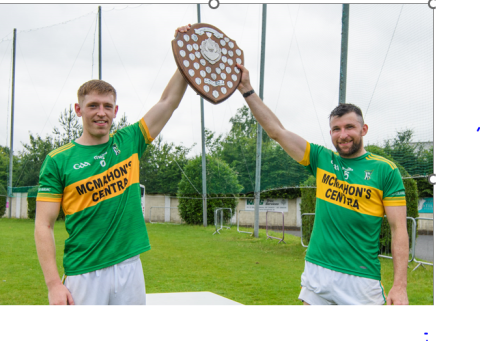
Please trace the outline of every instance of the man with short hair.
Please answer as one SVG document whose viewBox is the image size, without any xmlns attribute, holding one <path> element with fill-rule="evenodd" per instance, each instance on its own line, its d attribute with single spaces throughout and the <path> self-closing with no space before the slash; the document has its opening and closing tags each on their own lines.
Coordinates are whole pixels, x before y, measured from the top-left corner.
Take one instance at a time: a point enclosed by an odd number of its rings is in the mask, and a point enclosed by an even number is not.
<svg viewBox="0 0 480 341">
<path fill-rule="evenodd" d="M 83 120 L 83 133 L 79 138 L 51 152 L 46 158 L 41 168 L 37 201 L 35 228 L 35 238 L 39 260 L 47 284 L 49 304 L 146 304 L 145 282 L 139 254 L 151 249 L 141 206 L 139 180 L 139 159 L 147 147 L 161 131 L 179 104 L 185 92 L 187 84 L 177 68 L 158 102 L 138 122 L 109 135 L 110 128 L 118 110 L 116 103 L 116 91 L 109 83 L 99 80 L 92 80 L 82 85 L 78 91 L 78 102 L 75 106 L 75 113 Z M 65 242 L 64 259 L 65 280 L 61 282 L 57 268 L 53 228 L 61 205 L 65 213 L 65 224 L 69 236 Z M 190 29 L 190 25 L 180 27 L 174 32 L 186 32 Z"/>
<path fill-rule="evenodd" d="M 301 291 L 299 297 L 305 304 L 325 305 L 338 304 L 390 304 L 401 305 L 408 304 L 407 287 L 407 267 L 409 251 L 408 235 L 406 227 L 406 210 L 405 191 L 399 170 L 394 163 L 384 158 L 366 151 L 363 144 L 363 137 L 368 133 L 368 127 L 364 122 L 361 110 L 352 104 L 341 104 L 333 110 L 330 116 L 330 134 L 337 153 L 315 144 L 308 142 L 296 134 L 285 129 L 279 120 L 254 92 L 249 79 L 249 72 L 244 66 L 237 64 L 242 72 L 242 80 L 238 87 L 239 92 L 244 96 L 255 118 L 271 138 L 278 142 L 292 158 L 307 168 L 316 178 L 316 204 L 314 225 L 305 260 L 305 269 L 301 277 Z M 386 299 L 380 279 L 379 242 L 380 227 L 385 213 L 392 230 L 392 252 L 394 268 L 394 283 Z"/>
</svg>

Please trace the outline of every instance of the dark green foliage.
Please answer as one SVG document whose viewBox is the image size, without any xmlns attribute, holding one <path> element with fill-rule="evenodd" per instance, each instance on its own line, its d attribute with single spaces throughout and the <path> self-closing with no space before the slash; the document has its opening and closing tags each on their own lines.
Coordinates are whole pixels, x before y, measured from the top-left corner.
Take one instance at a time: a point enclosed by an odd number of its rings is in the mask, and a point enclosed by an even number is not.
<svg viewBox="0 0 480 341">
<path fill-rule="evenodd" d="M 38 134 L 35 138 L 31 133 L 29 136 L 30 142 L 27 144 L 22 143 L 24 149 L 20 154 L 22 162 L 22 169 L 18 178 L 13 183 L 13 187 L 22 186 L 34 186 L 38 185 L 40 169 L 46 157 L 55 147 L 52 137 L 47 135 L 47 137 L 43 140 Z"/>
<path fill-rule="evenodd" d="M 6 189 L 8 185 L 10 154 L 10 149 L 4 146 L 0 146 L 0 182 Z M 13 171 L 12 178 L 13 186 L 17 185 L 15 179 L 16 181 L 21 170 L 22 165 L 22 161 L 20 157 L 13 155 Z"/>
<path fill-rule="evenodd" d="M 5 214 L 6 208 L 7 196 L 7 192 L 4 186 L 0 183 L 0 219 Z"/>
<path fill-rule="evenodd" d="M 380 147 L 371 145 L 366 147 L 365 149 L 370 152 L 390 160 L 396 164 L 402 176 L 405 189 L 405 193 L 407 205 L 407 217 L 415 218 L 419 216 L 418 211 L 418 194 L 417 185 L 414 179 L 404 179 L 411 176 L 409 174 L 404 167 L 397 162 Z M 391 229 L 386 217 L 382 222 L 380 237 L 380 253 L 386 255 L 391 255 Z M 407 222 L 407 227 L 409 238 L 411 242 L 413 222 L 409 219 Z"/>
<path fill-rule="evenodd" d="M 243 187 L 242 194 L 247 194 L 251 195 L 255 190 L 256 148 L 257 123 L 247 106 L 237 109 L 237 114 L 230 120 L 232 127 L 227 136 L 222 140 L 215 140 L 211 135 L 212 145 L 222 145 L 214 149 L 219 156 L 231 167 L 238 173 L 238 178 L 239 182 Z M 300 183 L 304 181 L 308 178 L 308 174 L 304 167 L 290 157 L 277 142 L 273 140 L 263 131 L 262 138 L 261 195 L 262 198 L 292 198 L 297 197 L 300 193 L 298 189 L 286 190 L 281 188 L 290 187 L 298 187 Z M 282 190 L 276 191 L 270 191 L 279 188 Z"/>
<path fill-rule="evenodd" d="M 385 144 L 383 149 L 386 154 L 391 156 L 397 163 L 403 166 L 410 176 L 428 175 L 433 173 L 433 147 L 426 148 L 420 143 L 416 143 L 412 141 L 414 132 L 412 129 L 407 129 L 403 131 L 397 132 L 397 136 L 394 139 L 385 141 Z"/>
<path fill-rule="evenodd" d="M 428 182 L 427 178 L 418 178 L 414 180 L 417 182 L 418 193 L 418 197 L 421 198 L 429 197 L 433 197 L 433 185 L 432 185 Z"/>
<path fill-rule="evenodd" d="M 83 127 L 80 121 L 82 119 L 78 118 L 71 105 L 70 105 L 69 109 L 64 109 L 64 112 L 60 114 L 60 116 L 58 120 L 62 129 L 61 132 L 58 128 L 54 127 L 53 134 L 55 142 L 54 148 L 57 148 L 68 143 L 78 138 L 82 135 L 83 131 Z"/>
<path fill-rule="evenodd" d="M 207 208 L 207 224 L 214 224 L 214 212 L 215 208 L 231 208 L 234 213 L 238 201 L 236 198 L 222 199 L 209 199 L 213 197 L 233 197 L 233 194 L 238 193 L 242 190 L 242 186 L 238 183 L 237 174 L 223 161 L 217 158 L 210 156 L 206 156 L 206 176 L 208 193 Z M 183 220 L 189 224 L 203 224 L 203 215 L 202 200 L 197 198 L 202 198 L 202 161 L 201 156 L 198 156 L 187 163 L 184 169 L 185 175 L 183 175 L 178 187 L 178 196 L 183 197 L 196 198 L 192 199 L 179 198 L 179 211 Z M 230 218 L 229 214 L 225 209 L 224 214 L 224 221 Z"/>
<path fill-rule="evenodd" d="M 173 195 L 177 193 L 178 187 L 182 174 L 180 167 L 183 169 L 187 163 L 187 155 L 193 146 L 189 148 L 182 146 L 176 146 L 172 143 L 162 143 L 162 138 L 160 135 L 152 144 L 148 146 L 140 161 L 140 183 L 144 185 L 148 194 L 168 194 Z"/>
<path fill-rule="evenodd" d="M 28 191 L 28 195 L 27 199 L 28 207 L 27 211 L 28 213 L 28 218 L 31 219 L 35 219 L 36 209 L 36 198 L 38 191 L 38 186 L 35 186 Z"/>
</svg>

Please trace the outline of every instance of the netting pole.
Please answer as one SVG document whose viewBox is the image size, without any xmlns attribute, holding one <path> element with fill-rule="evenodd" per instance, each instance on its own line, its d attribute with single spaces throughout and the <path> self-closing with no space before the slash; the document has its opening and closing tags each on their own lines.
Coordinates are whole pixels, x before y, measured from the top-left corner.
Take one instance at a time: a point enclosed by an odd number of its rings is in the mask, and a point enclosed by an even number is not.
<svg viewBox="0 0 480 341">
<path fill-rule="evenodd" d="M 7 187 L 7 193 L 9 205 L 9 218 L 11 218 L 13 187 L 12 189 L 13 181 L 12 182 L 13 174 L 13 145 L 14 139 L 13 141 L 14 135 L 14 103 L 15 81 L 15 70 L 16 48 L 16 29 L 14 29 L 13 34 L 13 54 L 12 59 L 13 57 L 12 64 L 12 89 L 11 112 L 11 120 L 10 143 L 10 149 L 9 172 L 9 184 L 10 192 Z"/>
<path fill-rule="evenodd" d="M 348 43 L 349 21 L 349 4 L 344 4 L 342 14 L 342 28 L 341 51 L 341 62 L 340 73 L 339 96 L 339 103 L 345 103 L 346 99 L 347 64 L 348 52 Z"/>
<path fill-rule="evenodd" d="M 99 29 L 98 33 L 99 57 L 98 56 L 99 62 L 99 80 L 102 80 L 102 58 L 101 39 L 101 6 L 99 6 L 98 9 L 98 18 L 99 26 L 98 24 Z"/>
<path fill-rule="evenodd" d="M 261 166 L 262 144 L 262 134 L 263 130 L 260 124 L 257 123 L 257 133 L 256 156 L 256 161 L 255 184 L 255 203 L 254 210 L 255 214 L 254 221 L 254 237 L 259 238 L 259 215 L 260 193 L 261 188 L 260 184 L 261 176 Z M 265 70 L 265 49 L 266 27 L 266 23 L 267 5 L 263 3 L 262 18 L 262 30 L 261 53 L 260 75 L 259 96 L 263 101 L 264 68 Z"/>
<path fill-rule="evenodd" d="M 206 186 L 206 167 L 205 144 L 205 140 L 204 117 L 204 104 L 203 99 L 204 98 L 200 97 L 201 115 L 201 125 L 202 147 L 202 191 L 203 213 L 203 226 L 206 227 L 207 225 L 207 210 L 206 191 L 207 193 Z M 197 19 L 198 23 L 201 23 L 200 4 L 197 4 Z"/>
</svg>

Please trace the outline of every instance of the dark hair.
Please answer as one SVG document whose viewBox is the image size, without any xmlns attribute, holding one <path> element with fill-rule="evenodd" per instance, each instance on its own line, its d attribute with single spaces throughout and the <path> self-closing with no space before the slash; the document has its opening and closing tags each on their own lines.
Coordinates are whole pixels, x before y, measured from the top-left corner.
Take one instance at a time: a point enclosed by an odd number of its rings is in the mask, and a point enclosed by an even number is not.
<svg viewBox="0 0 480 341">
<path fill-rule="evenodd" d="M 78 90 L 77 94 L 79 105 L 83 101 L 86 95 L 92 93 L 96 93 L 101 95 L 108 94 L 112 94 L 114 98 L 114 101 L 116 101 L 116 92 L 112 85 L 104 81 L 100 80 L 90 80 L 82 85 Z"/>
<path fill-rule="evenodd" d="M 351 112 L 355 112 L 357 114 L 359 122 L 363 125 L 364 123 L 363 116 L 362 112 L 360 108 L 352 104 L 345 103 L 341 103 L 334 109 L 332 111 L 329 117 L 330 121 L 332 117 L 340 117 Z"/>
</svg>

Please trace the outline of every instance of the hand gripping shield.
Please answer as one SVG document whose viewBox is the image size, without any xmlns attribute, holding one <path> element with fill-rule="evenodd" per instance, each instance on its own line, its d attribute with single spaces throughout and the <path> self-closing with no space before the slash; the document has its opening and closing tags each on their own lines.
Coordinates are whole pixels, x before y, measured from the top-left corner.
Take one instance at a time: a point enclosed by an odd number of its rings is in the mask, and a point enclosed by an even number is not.
<svg viewBox="0 0 480 341">
<path fill-rule="evenodd" d="M 185 33 L 178 32 L 176 37 L 172 42 L 172 48 L 175 60 L 179 70 L 188 83 L 198 95 L 202 96 L 206 100 L 214 104 L 221 103 L 231 96 L 239 85 L 241 78 L 241 73 L 240 69 L 236 67 L 236 63 L 244 65 L 244 57 L 243 52 L 237 45 L 235 41 L 228 37 L 220 30 L 214 26 L 207 24 L 199 23 L 191 26 L 191 29 Z"/>
</svg>

